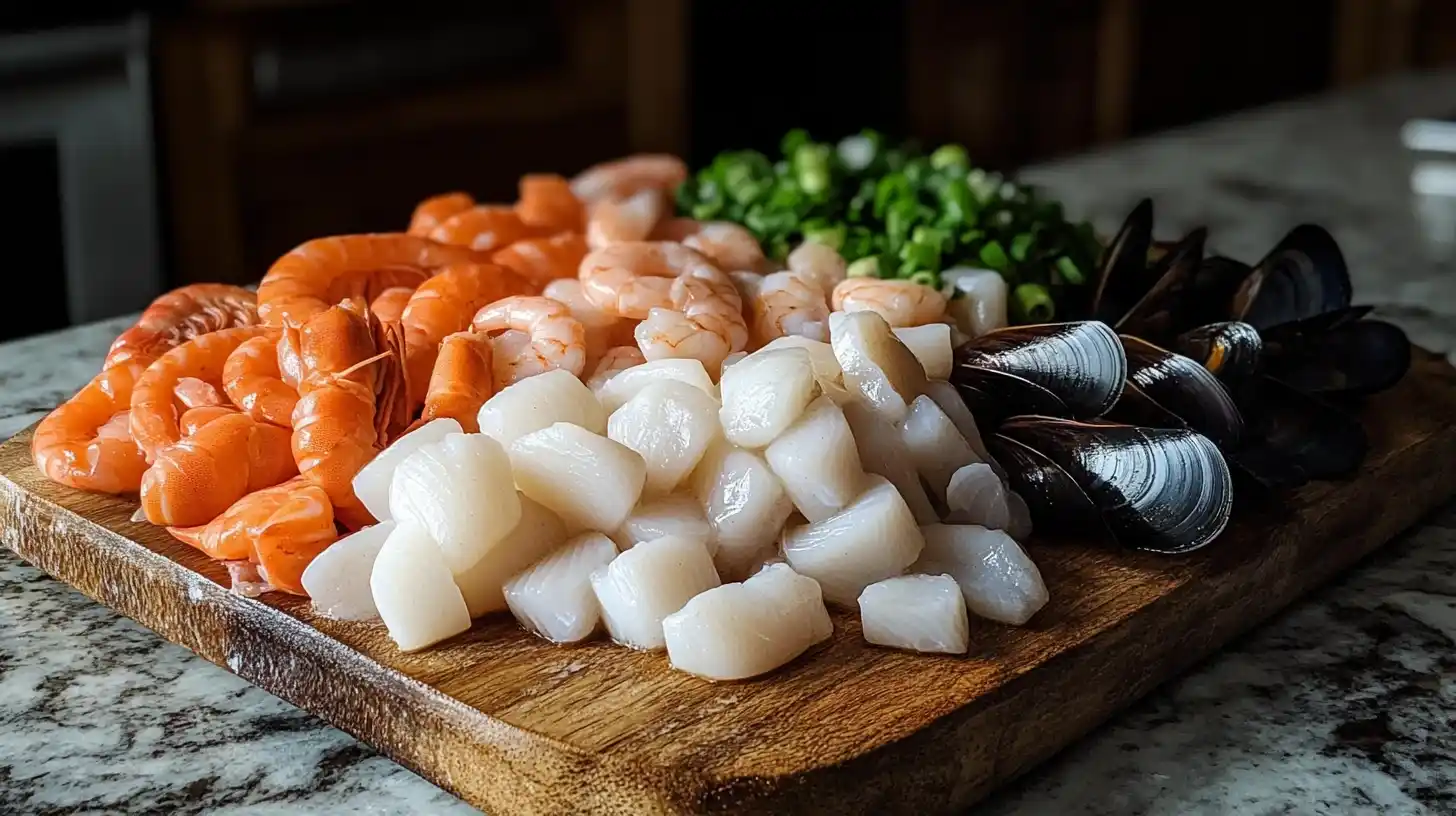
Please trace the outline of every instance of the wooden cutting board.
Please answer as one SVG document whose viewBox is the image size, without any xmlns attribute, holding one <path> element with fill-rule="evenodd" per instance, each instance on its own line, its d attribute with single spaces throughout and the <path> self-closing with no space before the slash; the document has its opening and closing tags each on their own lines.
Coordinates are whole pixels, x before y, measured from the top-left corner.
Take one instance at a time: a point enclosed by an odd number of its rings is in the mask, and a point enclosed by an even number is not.
<svg viewBox="0 0 1456 816">
<path fill-rule="evenodd" d="M 602 642 L 561 649 L 531 638 L 506 619 L 489 620 L 430 652 L 398 654 L 380 625 L 318 620 L 305 600 L 273 593 L 255 601 L 229 593 L 225 569 L 148 525 L 128 522 L 136 506 L 127 500 L 66 490 L 44 480 L 30 462 L 28 431 L 0 446 L 0 530 L 5 545 L 40 568 L 168 638 L 342 728 L 489 813 L 927 813 L 965 806 L 1055 753 L 1124 706 L 1384 543 L 1456 492 L 1456 369 L 1419 350 L 1411 373 L 1398 387 L 1372 400 L 1366 415 L 1373 446 L 1363 472 L 1351 482 L 1309 485 L 1277 509 L 1243 510 L 1219 542 L 1186 558 L 1031 543 L 1053 599 L 1028 626 L 1018 629 L 973 620 L 971 650 L 966 657 L 928 657 L 868 647 L 852 615 L 837 614 L 834 639 L 767 679 L 715 685 L 669 670 L 663 655 L 637 653 Z"/>
</svg>

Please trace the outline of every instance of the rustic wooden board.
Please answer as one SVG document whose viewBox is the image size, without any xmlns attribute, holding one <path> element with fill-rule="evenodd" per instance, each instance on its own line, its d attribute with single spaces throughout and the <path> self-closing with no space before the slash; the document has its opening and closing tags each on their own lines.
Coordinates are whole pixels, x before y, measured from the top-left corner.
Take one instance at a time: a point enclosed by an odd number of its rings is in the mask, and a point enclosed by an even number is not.
<svg viewBox="0 0 1456 816">
<path fill-rule="evenodd" d="M 437 649 L 413 656 L 397 654 L 380 625 L 318 620 L 303 600 L 273 594 L 256 601 L 229 593 L 224 569 L 147 525 L 128 522 L 134 503 L 63 489 L 44 480 L 30 463 L 28 431 L 0 447 L 0 530 L 5 545 L 42 569 L 170 639 L 339 726 L 490 813 L 623 813 L 741 812 L 926 813 L 969 804 L 1062 748 L 1150 689 L 1381 545 L 1456 491 L 1456 369 L 1419 351 L 1410 377 L 1368 406 L 1373 449 L 1362 474 L 1351 482 L 1310 485 L 1277 510 L 1244 511 L 1216 545 L 1181 559 L 1068 546 L 1031 546 L 1052 593 L 1052 603 L 1025 629 L 974 622 L 971 653 L 963 658 L 918 656 L 867 647 L 852 616 L 837 615 L 835 638 L 780 673 L 758 681 L 714 685 L 668 670 L 664 656 L 634 653 L 600 642 L 565 649 L 544 645 L 505 620 L 488 621 Z"/>
</svg>

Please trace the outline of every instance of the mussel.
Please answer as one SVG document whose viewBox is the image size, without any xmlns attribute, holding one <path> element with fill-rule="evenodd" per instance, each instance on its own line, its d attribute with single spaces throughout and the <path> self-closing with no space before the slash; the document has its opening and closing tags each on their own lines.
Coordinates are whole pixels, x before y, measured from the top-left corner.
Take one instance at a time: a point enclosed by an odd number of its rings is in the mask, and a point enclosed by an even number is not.
<svg viewBox="0 0 1456 816">
<path fill-rule="evenodd" d="M 978 370 L 990 370 L 1015 376 L 1038 387 L 1043 393 L 1035 393 L 1038 405 L 1023 405 L 1018 413 L 1041 413 L 1089 418 L 1100 416 L 1116 404 L 1127 374 L 1127 362 L 1117 335 L 1106 324 L 1097 321 L 1017 326 L 988 332 L 958 349 L 956 366 L 951 381 L 961 388 L 981 388 L 976 384 L 987 377 Z M 1053 395 L 1064 411 L 1045 399 L 1045 394 Z M 1018 384 L 1018 390 L 1032 393 Z"/>
<path fill-rule="evenodd" d="M 1197 362 L 1219 379 L 1235 398 L 1236 402 L 1239 393 L 1258 371 L 1263 344 L 1260 334 L 1249 324 L 1236 321 L 1227 321 L 1207 324 L 1183 333 L 1175 339 L 1173 350 Z"/>
<path fill-rule="evenodd" d="M 1362 307 L 1352 307 L 1274 326 L 1263 331 L 1265 373 L 1296 389 L 1316 394 L 1371 394 L 1390 388 L 1407 372 L 1411 361 L 1410 344 L 1404 332 L 1391 324 L 1376 320 L 1359 319 L 1369 310 Z"/>
<path fill-rule="evenodd" d="M 1178 417 L 1191 428 L 1208 437 L 1221 446 L 1237 445 L 1244 421 L 1230 394 L 1208 369 L 1191 359 L 1167 350 L 1135 337 L 1121 335 L 1121 340 L 1128 359 L 1128 379 L 1149 398 Z"/>
<path fill-rule="evenodd" d="M 1097 507 L 1078 484 L 1058 465 L 1036 450 L 1016 440 L 1000 434 L 992 434 L 984 438 L 988 450 L 1002 468 L 1014 495 L 1018 496 L 1025 502 L 1032 517 L 1033 528 L 1040 534 L 1056 538 L 1090 539 L 1099 544 L 1117 544 L 1116 539 Z"/>
<path fill-rule="evenodd" d="M 1099 274 L 1087 314 L 1093 319 L 1112 324 L 1120 319 L 1143 297 L 1154 282 L 1148 268 L 1153 228 L 1153 209 L 1151 199 L 1144 198 L 1133 209 L 1112 241 L 1105 250 L 1099 263 Z"/>
<path fill-rule="evenodd" d="M 1228 467 L 1214 442 L 1192 430 L 1143 428 L 1097 421 L 1090 422 L 1031 416 L 1008 419 L 987 442 L 1010 475 L 1013 488 L 1028 502 L 1036 529 L 1056 529 L 1059 525 L 1078 524 L 1083 533 L 1099 529 L 1085 523 L 1089 503 L 1118 542 L 1125 546 L 1163 553 L 1184 553 L 1203 547 L 1216 538 L 1228 522 L 1232 505 L 1232 482 Z"/>
<path fill-rule="evenodd" d="M 1144 295 L 1113 325 L 1120 333 L 1132 334 L 1158 342 L 1166 343 L 1187 323 L 1192 299 L 1188 296 L 1196 282 L 1196 277 L 1202 260 L 1207 231 L 1200 228 L 1191 232 L 1175 245 L 1164 258 L 1155 265 L 1152 272 L 1153 282 Z"/>
<path fill-rule="evenodd" d="M 1306 224 L 1295 227 L 1251 271 L 1235 294 L 1230 317 L 1250 324 L 1260 330 L 1276 325 L 1344 309 L 1351 304 L 1352 289 L 1348 268 L 1338 245 L 1325 228 Z"/>
<path fill-rule="evenodd" d="M 951 381 L 963 401 L 981 425 L 991 427 L 1008 417 L 1020 414 L 1035 414 L 1055 416 L 1071 416 L 1071 411 L 1056 394 L 1037 384 L 1017 375 L 958 361 L 952 371 Z"/>
<path fill-rule="evenodd" d="M 1258 393 L 1253 403 L 1256 407 L 1250 412 L 1244 443 L 1236 450 L 1229 452 L 1230 460 L 1241 470 L 1268 487 L 1279 489 L 1296 487 L 1309 481 L 1347 478 L 1357 471 L 1368 450 L 1368 439 L 1359 420 L 1331 404 L 1271 377 L 1261 377 L 1257 382 Z"/>
</svg>

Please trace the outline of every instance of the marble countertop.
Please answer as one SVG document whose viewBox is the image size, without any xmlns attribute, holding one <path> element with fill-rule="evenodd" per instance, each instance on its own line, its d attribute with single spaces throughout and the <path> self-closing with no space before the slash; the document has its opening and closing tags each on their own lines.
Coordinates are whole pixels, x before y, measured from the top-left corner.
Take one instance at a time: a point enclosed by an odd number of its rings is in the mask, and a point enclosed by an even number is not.
<svg viewBox="0 0 1456 816">
<path fill-rule="evenodd" d="M 1453 504 L 1349 573 L 1141 702 L 983 806 L 986 813 L 1131 814 L 1456 814 L 1456 508 Z M 339 731 L 171 644 L 0 552 L 0 813 L 468 813 L 472 809 Z M 1113 229 L 1139 196 L 1154 197 L 1160 234 L 1172 237 L 1200 223 L 1210 227 L 1213 250 L 1252 261 L 1296 223 L 1309 220 L 1329 226 L 1349 256 L 1359 301 L 1373 303 L 1423 346 L 1456 355 L 1456 286 L 1452 202 L 1410 195 L 1411 159 L 1399 144 L 1399 127 L 1411 116 L 1443 113 L 1456 99 L 1456 74 L 1403 78 L 1352 92 L 1265 109 L 1034 168 L 1023 175 L 1062 197 L 1071 212 Z M 28 425 L 90 378 L 122 323 L 113 321 L 0 345 L 0 438 Z"/>
</svg>

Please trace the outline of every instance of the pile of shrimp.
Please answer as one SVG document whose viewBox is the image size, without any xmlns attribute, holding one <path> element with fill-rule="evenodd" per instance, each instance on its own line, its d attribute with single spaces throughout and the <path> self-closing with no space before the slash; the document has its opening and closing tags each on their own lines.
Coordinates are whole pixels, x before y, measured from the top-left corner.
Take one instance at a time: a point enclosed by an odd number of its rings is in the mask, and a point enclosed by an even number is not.
<svg viewBox="0 0 1456 816">
<path fill-rule="evenodd" d="M 78 489 L 139 497 L 137 516 L 226 565 L 238 591 L 303 593 L 303 568 L 342 534 L 375 522 L 351 487 L 354 475 L 392 441 L 429 420 L 449 417 L 475 432 L 477 410 L 496 390 L 554 368 L 597 380 L 642 361 L 694 357 L 713 371 L 785 334 L 825 340 L 830 311 L 874 310 L 897 328 L 947 321 L 941 293 L 907 281 L 846 278 L 846 262 L 827 245 L 803 244 L 780 265 L 766 259 L 754 235 L 738 224 L 670 217 L 672 196 L 689 171 L 677 157 L 641 154 L 591 167 L 571 179 L 551 174 L 525 175 L 514 204 L 480 204 L 466 193 L 450 192 L 421 201 L 404 232 L 333 236 L 307 241 L 274 262 L 255 291 L 221 284 L 189 285 L 159 297 L 111 346 L 100 374 L 38 425 L 31 448 L 36 466 L 52 481 Z"/>
</svg>

